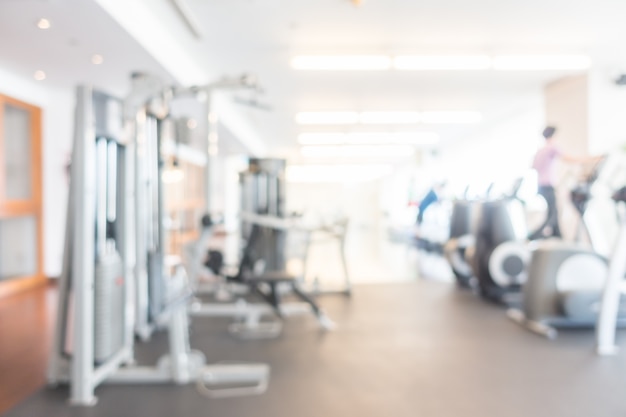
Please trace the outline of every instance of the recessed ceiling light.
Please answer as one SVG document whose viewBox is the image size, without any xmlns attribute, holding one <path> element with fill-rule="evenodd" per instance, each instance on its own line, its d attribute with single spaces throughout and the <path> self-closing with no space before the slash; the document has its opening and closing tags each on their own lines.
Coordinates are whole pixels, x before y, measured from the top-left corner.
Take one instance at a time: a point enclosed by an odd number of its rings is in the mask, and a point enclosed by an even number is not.
<svg viewBox="0 0 626 417">
<path fill-rule="evenodd" d="M 41 81 L 46 79 L 46 75 L 44 71 L 39 70 L 34 73 L 34 79 L 38 81 Z"/>
<path fill-rule="evenodd" d="M 300 124 L 355 124 L 359 121 L 359 116 L 357 112 L 301 112 L 296 114 L 296 122 Z"/>
<path fill-rule="evenodd" d="M 194 119 L 189 119 L 187 122 L 187 127 L 192 130 L 196 128 L 197 126 L 197 121 Z"/>
<path fill-rule="evenodd" d="M 441 56 L 435 55 L 431 56 L 427 55 L 410 55 L 405 56 L 396 56 L 393 61 L 394 68 L 401 70 L 485 70 L 491 68 L 491 57 L 483 55 L 459 55 Z"/>
<path fill-rule="evenodd" d="M 91 62 L 95 65 L 99 65 L 103 63 L 104 61 L 104 59 L 102 55 L 98 54 L 94 54 L 91 59 Z"/>
<path fill-rule="evenodd" d="M 336 56 L 297 56 L 292 59 L 291 65 L 294 69 L 303 70 L 355 70 L 359 71 L 378 70 L 387 70 L 391 68 L 391 58 L 384 55 L 338 55 Z"/>
<path fill-rule="evenodd" d="M 497 70 L 520 71 L 561 70 L 581 70 L 588 69 L 591 65 L 591 61 L 590 57 L 583 55 L 501 55 L 493 57 L 493 68 Z"/>
<path fill-rule="evenodd" d="M 48 29 L 51 27 L 51 23 L 48 19 L 42 18 L 37 21 L 37 26 L 38 28 L 43 30 Z"/>
</svg>

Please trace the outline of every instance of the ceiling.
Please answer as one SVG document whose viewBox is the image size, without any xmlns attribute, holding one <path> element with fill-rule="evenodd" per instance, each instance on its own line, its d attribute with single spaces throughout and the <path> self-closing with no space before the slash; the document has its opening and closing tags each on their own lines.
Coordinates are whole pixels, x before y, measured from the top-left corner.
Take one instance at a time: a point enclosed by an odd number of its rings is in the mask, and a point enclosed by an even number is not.
<svg viewBox="0 0 626 417">
<path fill-rule="evenodd" d="M 619 0 L 574 1 L 570 0 L 529 0 L 522 2 L 506 0 L 365 0 L 357 8 L 349 0 L 185 0 L 200 28 L 201 39 L 195 39 L 187 30 L 169 0 L 135 0 L 124 4 L 144 3 L 177 46 L 177 53 L 183 52 L 211 78 L 251 71 L 259 77 L 265 93 L 253 98 L 270 106 L 270 111 L 247 106 L 236 106 L 274 153 L 294 149 L 297 133 L 304 131 L 334 129 L 330 127 L 304 128 L 295 124 L 294 115 L 299 111 L 344 110 L 475 110 L 484 113 L 483 127 L 525 106 L 536 105 L 544 84 L 569 74 L 564 72 L 509 72 L 481 71 L 415 72 L 407 71 L 353 72 L 327 72 L 295 71 L 289 67 L 290 57 L 300 54 L 589 54 L 596 66 L 616 71 L 626 67 L 626 50 L 619 42 L 626 37 L 626 2 Z M 49 76 L 46 82 L 70 85 L 87 81 L 118 91 L 126 87 L 128 74 L 133 70 L 142 69 L 154 72 L 169 81 L 182 78 L 170 71 L 174 63 L 145 50 L 145 40 L 137 42 L 127 31 L 133 33 L 142 22 L 127 19 L 121 26 L 93 0 L 0 0 L 0 66 L 28 74 L 44 67 Z M 481 126 L 437 126 L 445 141 L 468 136 Z M 46 31 L 38 30 L 33 23 L 44 14 L 53 21 L 53 29 Z M 105 56 L 105 65 L 95 66 L 89 62 L 93 52 Z M 97 0 L 101 5 L 113 0 Z"/>
</svg>

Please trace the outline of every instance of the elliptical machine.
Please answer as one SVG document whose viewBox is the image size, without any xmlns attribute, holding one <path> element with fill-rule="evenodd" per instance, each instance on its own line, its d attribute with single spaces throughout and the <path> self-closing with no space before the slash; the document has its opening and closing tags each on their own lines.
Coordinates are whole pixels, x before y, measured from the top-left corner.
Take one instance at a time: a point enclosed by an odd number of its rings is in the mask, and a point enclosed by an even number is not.
<svg viewBox="0 0 626 417">
<path fill-rule="evenodd" d="M 467 253 L 469 248 L 473 248 L 475 244 L 476 220 L 476 201 L 471 201 L 468 197 L 468 189 L 466 189 L 463 198 L 455 200 L 452 208 L 452 212 L 450 220 L 450 238 L 445 244 L 443 249 L 445 257 L 450 265 L 452 271 L 458 285 L 464 288 L 470 288 L 473 284 L 473 273 L 471 265 L 467 260 Z"/>
<path fill-rule="evenodd" d="M 557 338 L 557 328 L 582 328 L 593 327 L 596 323 L 601 304 L 602 293 L 608 273 L 609 260 L 592 249 L 568 242 L 552 240 L 538 242 L 534 250 L 528 268 L 528 278 L 523 288 L 521 308 L 508 310 L 507 316 L 532 331 L 551 339 Z M 584 228 L 589 236 L 584 220 L 588 204 L 592 197 L 591 188 L 598 178 L 604 161 L 597 164 L 584 182 L 572 190 L 571 198 L 581 217 L 581 224 L 578 233 Z M 626 305 L 623 301 L 614 307 L 617 325 L 626 325 Z M 618 193 L 612 198 L 617 202 L 621 201 L 624 197 Z M 622 256 L 617 246 L 612 256 Z"/>
<path fill-rule="evenodd" d="M 526 266 L 530 258 L 530 254 L 526 240 L 528 235 L 524 205 L 518 194 L 523 182 L 522 178 L 516 180 L 511 191 L 501 198 L 482 202 L 477 206 L 479 211 L 476 229 L 475 244 L 473 255 L 470 260 L 473 273 L 477 280 L 480 295 L 486 299 L 497 303 L 508 302 L 511 294 L 519 293 L 522 285 L 526 279 Z"/>
</svg>

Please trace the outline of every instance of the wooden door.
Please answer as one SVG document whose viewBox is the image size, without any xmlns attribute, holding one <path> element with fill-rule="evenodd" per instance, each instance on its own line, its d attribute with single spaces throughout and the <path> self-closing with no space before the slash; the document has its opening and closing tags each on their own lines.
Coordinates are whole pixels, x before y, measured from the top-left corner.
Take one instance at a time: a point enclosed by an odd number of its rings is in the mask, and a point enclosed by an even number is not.
<svg viewBox="0 0 626 417">
<path fill-rule="evenodd" d="M 0 94 L 0 297 L 18 292 L 46 282 L 43 272 L 42 199 L 41 112 L 39 108 Z"/>
</svg>

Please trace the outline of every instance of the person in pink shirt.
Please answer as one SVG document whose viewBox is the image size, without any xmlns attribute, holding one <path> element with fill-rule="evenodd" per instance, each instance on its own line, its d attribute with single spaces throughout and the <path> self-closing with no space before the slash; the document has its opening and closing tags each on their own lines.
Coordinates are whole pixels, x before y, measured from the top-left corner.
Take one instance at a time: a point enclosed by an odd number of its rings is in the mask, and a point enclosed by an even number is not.
<svg viewBox="0 0 626 417">
<path fill-rule="evenodd" d="M 535 239 L 549 237 L 561 237 L 561 233 L 559 225 L 559 218 L 556 201 L 555 187 L 558 179 L 557 164 L 557 160 L 569 163 L 584 163 L 598 160 L 594 157 L 577 157 L 565 154 L 557 145 L 554 138 L 557 129 L 553 126 L 549 126 L 544 129 L 543 134 L 545 141 L 544 145 L 537 151 L 534 158 L 532 168 L 537 171 L 538 183 L 538 192 L 546 201 L 548 210 L 545 222 L 534 232 L 530 234 L 529 239 Z"/>
</svg>

